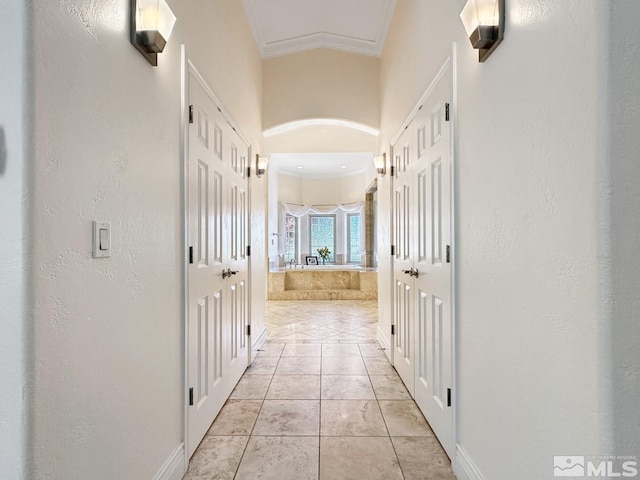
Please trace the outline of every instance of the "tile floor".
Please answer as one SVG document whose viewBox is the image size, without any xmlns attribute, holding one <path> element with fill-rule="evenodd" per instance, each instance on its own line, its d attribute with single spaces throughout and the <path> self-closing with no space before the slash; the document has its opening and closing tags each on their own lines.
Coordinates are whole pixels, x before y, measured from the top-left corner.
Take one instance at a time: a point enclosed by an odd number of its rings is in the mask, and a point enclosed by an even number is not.
<svg viewBox="0 0 640 480">
<path fill-rule="evenodd" d="M 455 480 L 447 457 L 424 418 L 376 341 L 377 310 L 376 301 L 272 301 L 267 303 L 267 325 L 268 341 L 240 381 L 192 458 L 185 480 L 254 480 L 258 479 L 291 480 L 319 479 L 324 480 Z"/>
</svg>

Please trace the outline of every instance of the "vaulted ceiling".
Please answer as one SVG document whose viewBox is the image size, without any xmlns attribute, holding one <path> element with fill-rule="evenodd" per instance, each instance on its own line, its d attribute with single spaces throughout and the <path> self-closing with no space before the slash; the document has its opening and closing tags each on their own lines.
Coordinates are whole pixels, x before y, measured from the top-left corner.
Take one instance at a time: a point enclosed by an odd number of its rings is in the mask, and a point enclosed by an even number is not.
<svg viewBox="0 0 640 480">
<path fill-rule="evenodd" d="M 377 56 L 381 53 L 394 9 L 396 0 L 242 0 L 246 13 L 259 49 L 263 58 L 283 55 L 319 47 L 332 48 L 355 53 Z"/>
<path fill-rule="evenodd" d="M 241 0 L 257 45 L 263 59 L 282 56 L 317 48 L 329 48 L 364 55 L 380 57 L 396 4 L 396 0 Z M 322 178 L 348 176 L 364 172 L 372 167 L 372 152 L 376 150 L 377 133 L 366 134 L 344 127 L 311 126 L 294 132 L 267 135 L 267 150 L 271 155 L 270 168 L 282 174 L 305 178 Z"/>
</svg>

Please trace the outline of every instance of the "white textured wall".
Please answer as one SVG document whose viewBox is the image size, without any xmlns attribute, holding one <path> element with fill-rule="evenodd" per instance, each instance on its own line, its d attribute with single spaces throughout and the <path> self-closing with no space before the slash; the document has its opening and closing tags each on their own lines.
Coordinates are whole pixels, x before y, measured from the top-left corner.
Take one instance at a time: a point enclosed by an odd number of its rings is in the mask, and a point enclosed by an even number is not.
<svg viewBox="0 0 640 480">
<path fill-rule="evenodd" d="M 66 479 L 151 479 L 182 441 L 183 417 L 184 334 L 181 275 L 183 262 L 180 145 L 180 43 L 185 43 L 190 57 L 255 146 L 260 142 L 261 63 L 239 1 L 169 1 L 178 19 L 173 36 L 155 69 L 129 44 L 129 0 L 34 1 L 35 71 L 35 168 L 33 265 L 34 287 L 30 300 L 35 309 L 35 378 L 34 451 L 35 478 Z M 91 223 L 93 219 L 112 222 L 113 253 L 110 259 L 91 259 Z"/>
<path fill-rule="evenodd" d="M 251 207 L 252 211 L 251 222 L 251 290 L 252 294 L 251 303 L 252 346 L 254 350 L 259 347 L 256 343 L 265 331 L 265 303 L 267 296 L 267 286 L 268 250 L 266 237 L 267 229 L 268 181 L 266 177 L 257 178 L 254 174 L 251 179 L 252 184 L 251 191 Z"/>
<path fill-rule="evenodd" d="M 307 118 L 336 118 L 354 121 L 378 128 L 380 115 L 378 88 L 379 58 L 323 48 L 319 48 L 289 55 L 266 59 L 263 63 L 263 86 L 264 90 L 263 121 L 265 129 L 284 123 Z"/>
<path fill-rule="evenodd" d="M 342 153 L 351 152 L 378 152 L 377 145 L 378 141 L 377 137 L 356 130 L 333 126 L 313 126 L 293 130 L 289 132 L 266 138 L 264 143 L 268 153 L 315 153 L 338 152 Z"/>
<path fill-rule="evenodd" d="M 25 467 L 28 457 L 28 401 L 30 394 L 27 384 L 27 375 L 31 362 L 29 347 L 31 340 L 25 296 L 28 279 L 25 268 L 28 245 L 28 222 L 26 214 L 30 204 L 24 200 L 29 190 L 28 145 L 24 139 L 28 136 L 30 111 L 28 101 L 27 76 L 28 54 L 26 42 L 27 8 L 23 2 L 0 0 L 0 7 L 0 111 L 0 252 L 0 357 L 0 479 L 22 479 L 25 474 Z"/>
<path fill-rule="evenodd" d="M 369 185 L 365 183 L 369 177 L 364 173 L 342 177 L 314 179 L 284 175 L 278 175 L 278 186 L 277 197 L 280 202 L 296 203 L 308 205 L 317 204 L 334 204 L 364 201 L 365 189 Z"/>
<path fill-rule="evenodd" d="M 606 267 L 602 259 L 607 253 L 600 234 L 602 196 L 601 149 L 609 127 L 600 123 L 606 114 L 598 98 L 606 78 L 608 32 L 607 2 L 516 0 L 507 2 L 507 24 L 504 42 L 484 64 L 477 63 L 477 53 L 470 46 L 458 16 L 465 0 L 450 2 L 431 0 L 399 1 L 381 62 L 382 147 L 387 144 L 449 54 L 452 41 L 458 42 L 458 128 L 456 249 L 458 309 L 458 441 L 486 479 L 518 478 L 536 480 L 551 474 L 553 454 L 611 454 L 609 420 L 612 407 L 607 391 L 611 374 L 610 357 L 600 344 L 603 307 L 610 299 L 598 286 Z M 629 318 L 620 318 L 621 330 L 629 324 Z"/>
<path fill-rule="evenodd" d="M 308 205 L 317 204 L 334 204 L 364 201 L 366 187 L 369 176 L 364 173 L 342 177 L 314 179 L 284 175 L 277 175 L 278 183 L 277 197 L 280 202 L 296 203 Z"/>
</svg>

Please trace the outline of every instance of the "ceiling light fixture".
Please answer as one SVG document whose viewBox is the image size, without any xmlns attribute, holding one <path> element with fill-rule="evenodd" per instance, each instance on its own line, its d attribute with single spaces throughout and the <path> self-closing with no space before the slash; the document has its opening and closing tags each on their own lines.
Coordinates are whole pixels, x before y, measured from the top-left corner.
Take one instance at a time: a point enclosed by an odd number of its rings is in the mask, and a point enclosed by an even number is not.
<svg viewBox="0 0 640 480">
<path fill-rule="evenodd" d="M 295 169 L 301 169 L 305 168 L 301 165 L 299 165 L 295 167 L 297 168 Z"/>
<path fill-rule="evenodd" d="M 373 162 L 375 167 L 378 174 L 382 176 L 385 176 L 386 172 L 386 153 L 384 153 L 380 155 L 375 155 L 373 158 Z"/>
<path fill-rule="evenodd" d="M 340 168 L 342 169 L 346 169 L 349 167 L 346 165 L 341 165 Z"/>
<path fill-rule="evenodd" d="M 157 55 L 163 51 L 175 24 L 176 18 L 172 11 L 164 0 L 131 0 L 130 25 L 130 41 L 151 65 L 157 66 Z"/>
<path fill-rule="evenodd" d="M 463 23 L 473 48 L 479 50 L 479 62 L 484 62 L 494 51 L 504 38 L 505 10 L 505 0 L 468 0 L 460 14 L 460 17 Z"/>
</svg>

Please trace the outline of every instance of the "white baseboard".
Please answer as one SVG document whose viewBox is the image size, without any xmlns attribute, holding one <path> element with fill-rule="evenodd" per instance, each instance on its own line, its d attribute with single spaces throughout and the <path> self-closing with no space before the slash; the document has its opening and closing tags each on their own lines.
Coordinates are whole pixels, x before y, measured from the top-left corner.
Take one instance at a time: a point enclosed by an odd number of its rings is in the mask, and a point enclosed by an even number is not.
<svg viewBox="0 0 640 480">
<path fill-rule="evenodd" d="M 390 360 L 391 356 L 391 346 L 390 339 L 386 336 L 384 334 L 378 325 L 377 330 L 377 340 L 379 344 L 384 351 L 388 359 Z"/>
<path fill-rule="evenodd" d="M 266 328 L 263 328 L 261 332 L 255 339 L 256 340 L 252 342 L 252 350 L 255 351 L 261 349 L 265 343 L 267 339 L 267 333 Z"/>
<path fill-rule="evenodd" d="M 168 458 L 155 476 L 153 480 L 181 480 L 183 477 L 187 469 L 187 464 L 184 445 L 182 442 Z"/>
<path fill-rule="evenodd" d="M 458 444 L 456 447 L 456 458 L 454 471 L 458 480 L 485 480 L 484 477 L 475 465 L 465 450 Z"/>
</svg>

